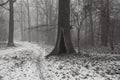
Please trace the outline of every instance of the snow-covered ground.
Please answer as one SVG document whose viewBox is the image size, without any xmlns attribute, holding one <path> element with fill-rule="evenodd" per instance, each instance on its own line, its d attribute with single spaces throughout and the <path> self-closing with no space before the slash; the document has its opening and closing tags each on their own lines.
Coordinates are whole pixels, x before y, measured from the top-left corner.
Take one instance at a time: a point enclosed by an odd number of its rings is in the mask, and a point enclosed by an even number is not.
<svg viewBox="0 0 120 80">
<path fill-rule="evenodd" d="M 0 49 L 0 80 L 120 80 L 120 55 L 118 54 L 116 54 L 106 53 L 107 50 L 100 52 L 102 49 L 98 50 L 94 49 L 92 50 L 82 51 L 83 54 L 82 55 L 78 54 L 75 54 L 63 56 L 51 56 L 48 60 L 47 58 L 46 60 L 44 56 L 48 54 L 51 51 L 52 47 L 41 44 L 38 45 L 36 44 L 25 42 L 16 42 L 16 47 L 9 48 L 5 48 L 5 47 Z"/>
<path fill-rule="evenodd" d="M 0 50 L 0 80 L 40 80 L 39 69 L 36 69 L 39 67 L 36 67 L 37 63 L 37 59 L 36 61 L 37 57 L 38 57 L 42 54 L 44 54 L 44 51 L 41 51 L 44 49 L 42 49 L 35 44 L 33 44 L 26 42 L 17 42 L 16 45 L 16 47 L 9 48 L 3 49 Z"/>
<path fill-rule="evenodd" d="M 51 56 L 49 59 L 45 60 L 44 61 L 42 65 L 42 72 L 45 79 L 46 80 L 120 80 L 120 54 L 115 53 L 113 54 L 108 50 L 104 48 L 98 48 L 94 49 L 90 49 L 86 51 L 85 50 L 81 51 L 82 53 L 82 55 L 80 54 L 67 55 L 59 56 Z"/>
<path fill-rule="evenodd" d="M 74 56 L 70 57 L 52 57 L 46 61 L 46 63 L 47 65 L 44 64 L 44 68 L 46 69 L 43 70 L 44 76 L 46 79 L 47 80 L 120 80 L 120 62 L 118 61 L 97 61 L 93 60 L 80 57 Z"/>
</svg>

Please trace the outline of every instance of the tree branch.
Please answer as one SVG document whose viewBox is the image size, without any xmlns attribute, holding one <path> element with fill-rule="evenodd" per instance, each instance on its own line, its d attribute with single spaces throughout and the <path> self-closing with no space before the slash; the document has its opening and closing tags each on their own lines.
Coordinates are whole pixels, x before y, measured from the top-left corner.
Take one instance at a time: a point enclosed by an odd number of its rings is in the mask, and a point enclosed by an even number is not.
<svg viewBox="0 0 120 80">
<path fill-rule="evenodd" d="M 13 0 L 13 4 L 14 3 L 18 0 Z"/>
<path fill-rule="evenodd" d="M 10 9 L 3 6 L 0 6 L 6 10 L 8 10 Z"/>
<path fill-rule="evenodd" d="M 10 0 L 8 0 L 5 2 L 0 4 L 0 6 L 6 5 L 9 1 Z"/>
</svg>

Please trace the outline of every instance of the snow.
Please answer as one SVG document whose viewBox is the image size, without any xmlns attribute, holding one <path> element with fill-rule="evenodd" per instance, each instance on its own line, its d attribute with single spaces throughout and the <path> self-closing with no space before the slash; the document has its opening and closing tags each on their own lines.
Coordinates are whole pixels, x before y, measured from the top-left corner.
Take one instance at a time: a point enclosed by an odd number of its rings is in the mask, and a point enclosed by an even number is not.
<svg viewBox="0 0 120 80">
<path fill-rule="evenodd" d="M 0 51 L 0 76 L 1 76 L 0 78 L 3 80 L 40 80 L 39 73 L 39 71 L 36 66 L 36 58 L 43 53 L 45 52 L 41 50 L 43 49 L 39 49 L 41 48 L 37 46 L 37 45 L 26 42 L 17 42 L 15 43 L 19 46 L 7 49 L 4 49 Z"/>
<path fill-rule="evenodd" d="M 109 53 L 109 51 L 102 49 L 97 50 L 97 49 L 82 50 L 81 52 L 83 53 L 82 55 L 78 54 L 74 54 L 62 56 L 51 56 L 50 58 L 46 59 L 45 60 L 45 55 L 49 54 L 53 47 L 52 46 L 48 46 L 41 44 L 37 44 L 26 42 L 16 42 L 16 47 L 0 49 L 0 80 L 120 80 L 120 55 L 118 54 L 113 54 Z"/>
<path fill-rule="evenodd" d="M 46 80 L 119 80 L 120 76 L 120 73 L 112 73 L 112 71 L 114 71 L 120 68 L 119 63 L 120 65 L 120 62 L 116 61 L 110 61 L 112 62 L 106 61 L 91 61 L 87 59 L 88 60 L 84 59 L 77 59 L 79 58 L 72 59 L 72 62 L 70 57 L 69 59 L 62 57 L 62 59 L 56 59 L 58 58 L 54 59 L 53 57 L 51 58 L 55 60 L 50 60 L 46 61 L 46 65 L 47 63 L 46 67 L 44 64 L 44 68 L 47 68 L 43 70 L 43 73 L 45 74 L 43 74 Z M 114 69 L 113 67 L 114 65 Z"/>
<path fill-rule="evenodd" d="M 48 59 L 43 61 L 42 68 L 42 72 L 45 79 L 46 80 L 120 80 L 120 55 L 118 54 L 112 54 L 111 51 L 110 51 L 105 48 L 98 48 L 94 49 L 90 49 L 86 51 L 85 50 L 81 51 L 83 55 L 77 54 L 61 56 L 53 56 Z M 49 50 L 48 52 L 50 52 Z"/>
</svg>

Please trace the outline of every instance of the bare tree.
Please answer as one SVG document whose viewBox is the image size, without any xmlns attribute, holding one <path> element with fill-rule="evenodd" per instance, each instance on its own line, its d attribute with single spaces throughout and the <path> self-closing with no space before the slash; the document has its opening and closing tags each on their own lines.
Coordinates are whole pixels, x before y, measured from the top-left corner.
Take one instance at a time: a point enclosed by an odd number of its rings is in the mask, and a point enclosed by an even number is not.
<svg viewBox="0 0 120 80">
<path fill-rule="evenodd" d="M 21 8 L 20 12 L 21 10 L 20 17 L 20 21 L 21 19 L 20 24 L 21 28 L 20 26 L 21 32 L 21 40 L 24 41 L 25 40 L 24 37 L 25 37 L 24 34 L 25 36 L 24 30 L 23 17 L 23 0 L 21 0 L 20 3 L 20 10 Z"/>
<path fill-rule="evenodd" d="M 13 6 L 16 1 L 17 0 L 7 0 L 7 1 L 1 4 L 0 3 L 0 7 L 1 5 L 2 7 L 8 3 L 9 3 L 9 35 L 8 42 L 8 46 L 14 46 L 14 40 L 13 42 L 14 36 L 14 7 Z"/>
<path fill-rule="evenodd" d="M 109 22 L 110 18 L 108 17 L 110 17 L 109 13 L 109 9 L 108 11 L 109 7 L 108 4 L 109 6 L 108 0 L 103 1 L 105 0 L 101 0 L 101 20 L 100 18 L 101 24 L 101 45 L 103 46 L 107 46 L 108 44 L 109 30 Z"/>
<path fill-rule="evenodd" d="M 28 28 L 27 27 L 28 31 L 28 41 L 31 42 L 31 22 L 30 9 L 30 4 L 29 0 L 25 0 L 27 1 L 23 1 L 27 10 L 27 16 Z"/>
<path fill-rule="evenodd" d="M 68 53 L 69 54 L 76 52 L 75 51 L 72 44 L 71 40 L 70 31 L 70 0 L 59 0 L 59 6 L 58 21 L 58 30 L 57 39 L 55 47 L 51 53 L 46 57 L 49 57 L 51 55 L 56 55 Z"/>
<path fill-rule="evenodd" d="M 77 5 L 73 5 L 75 4 L 72 5 L 76 7 L 72 7 L 71 5 L 71 14 L 73 15 L 72 18 L 74 19 L 71 19 L 73 24 L 72 25 L 73 27 L 74 25 L 77 30 L 77 41 L 78 53 L 80 53 L 80 33 L 82 26 L 83 23 L 85 19 L 89 16 L 86 12 L 86 10 L 85 5 L 81 5 L 80 2 L 81 4 L 80 0 L 78 0 L 76 1 Z M 77 7 L 77 11 L 76 9 Z M 82 8 L 81 9 L 81 7 L 82 7 Z"/>
<path fill-rule="evenodd" d="M 92 8 L 92 6 L 93 8 L 92 3 L 93 5 L 92 0 L 89 0 L 88 3 L 88 7 L 89 5 L 88 9 L 89 15 L 90 27 L 90 40 L 91 46 L 94 46 L 94 34 L 93 21 Z"/>
<path fill-rule="evenodd" d="M 38 29 L 39 21 L 39 2 L 40 1 L 36 0 L 36 27 L 37 25 L 36 31 L 37 39 L 36 37 L 37 40 L 35 41 L 39 42 L 39 27 Z"/>
</svg>

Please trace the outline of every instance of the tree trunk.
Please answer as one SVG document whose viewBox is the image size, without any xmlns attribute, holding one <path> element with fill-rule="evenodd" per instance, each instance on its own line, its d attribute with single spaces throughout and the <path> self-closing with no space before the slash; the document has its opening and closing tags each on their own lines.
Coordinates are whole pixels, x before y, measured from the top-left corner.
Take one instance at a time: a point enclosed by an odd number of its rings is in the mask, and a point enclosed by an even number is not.
<svg viewBox="0 0 120 80">
<path fill-rule="evenodd" d="M 24 12 L 23 13 L 23 22 L 24 30 L 23 28 L 24 36 L 24 40 L 27 41 L 27 36 L 25 28 L 26 28 L 26 16 Z"/>
<path fill-rule="evenodd" d="M 108 45 L 109 29 L 109 18 L 110 20 L 109 13 L 109 9 L 108 11 L 109 7 L 108 4 L 109 6 L 108 0 L 106 0 L 104 1 L 106 2 L 102 1 L 101 6 L 102 7 L 101 10 L 101 21 L 100 19 L 101 23 L 101 45 L 107 47 Z"/>
<path fill-rule="evenodd" d="M 108 24 L 107 25 L 109 28 L 109 34 L 108 32 L 109 36 L 109 39 L 110 47 L 113 52 L 114 48 L 114 37 L 113 39 L 114 35 L 114 21 L 111 25 L 110 27 L 110 18 L 109 5 L 109 0 L 107 0 L 107 5 L 106 3 L 107 9 L 107 20 Z"/>
<path fill-rule="evenodd" d="M 31 24 L 30 11 L 29 0 L 27 0 L 27 5 L 28 17 L 28 41 L 31 42 Z"/>
<path fill-rule="evenodd" d="M 110 33 L 109 34 L 110 46 L 110 47 L 113 52 L 114 48 L 114 26 L 111 26 Z"/>
<path fill-rule="evenodd" d="M 59 6 L 58 21 L 58 32 L 56 44 L 54 49 L 53 50 L 47 57 L 51 55 L 58 55 L 67 53 L 70 54 L 75 52 L 75 51 L 72 44 L 70 32 L 70 0 L 59 0 Z"/>
<path fill-rule="evenodd" d="M 23 4 L 22 6 L 23 1 L 21 0 L 21 15 L 20 13 L 21 19 L 20 17 L 21 23 L 20 24 L 21 28 L 20 26 L 21 32 L 21 40 L 24 41 L 25 40 L 24 37 L 24 32 L 23 19 L 23 7 L 22 9 Z"/>
<path fill-rule="evenodd" d="M 38 28 L 39 22 L 39 9 L 38 4 L 39 4 L 38 0 L 36 0 L 36 27 L 37 25 L 36 32 L 36 42 L 39 42 L 39 36 L 40 38 L 39 33 L 39 26 Z"/>
<path fill-rule="evenodd" d="M 76 29 L 78 30 L 77 34 L 78 42 L 78 53 L 80 53 L 80 29 Z"/>
<path fill-rule="evenodd" d="M 90 7 L 89 5 L 89 13 L 90 17 L 89 15 L 90 25 L 90 40 L 91 46 L 94 46 L 94 35 L 93 24 L 92 11 L 92 0 L 90 0 L 89 3 Z"/>
<path fill-rule="evenodd" d="M 73 48 L 72 41 L 71 43 L 70 31 L 71 30 L 67 29 L 58 28 L 58 33 L 57 37 L 58 35 L 57 40 L 54 50 L 51 52 L 51 55 L 56 55 L 68 53 L 68 54 L 76 52 L 75 51 Z"/>
<path fill-rule="evenodd" d="M 13 3 L 15 3 L 11 0 L 9 2 L 10 11 L 9 9 L 9 35 L 8 42 L 8 46 L 14 46 L 13 37 L 14 39 L 14 16 Z"/>
</svg>

